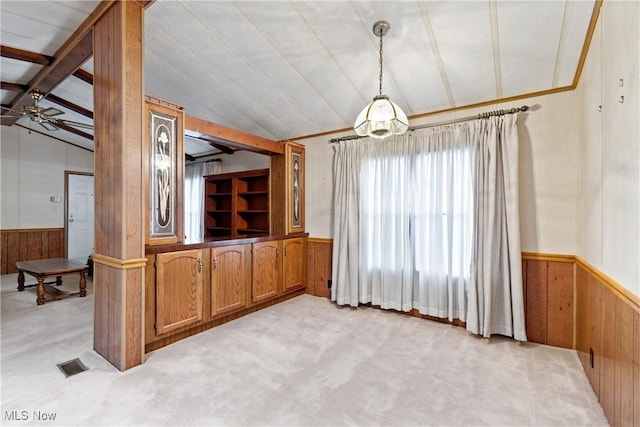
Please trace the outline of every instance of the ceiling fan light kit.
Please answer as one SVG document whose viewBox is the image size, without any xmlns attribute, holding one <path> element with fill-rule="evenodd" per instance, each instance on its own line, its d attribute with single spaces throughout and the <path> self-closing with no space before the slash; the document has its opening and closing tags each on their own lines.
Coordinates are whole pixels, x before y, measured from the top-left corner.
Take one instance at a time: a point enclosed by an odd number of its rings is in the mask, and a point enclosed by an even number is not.
<svg viewBox="0 0 640 427">
<path fill-rule="evenodd" d="M 373 101 L 364 108 L 358 116 L 354 125 L 354 130 L 358 136 L 368 136 L 381 139 L 393 135 L 400 135 L 404 133 L 408 130 L 408 120 L 406 115 L 399 106 L 390 100 L 389 97 L 383 94 L 382 86 L 383 74 L 383 58 L 382 54 L 383 40 L 383 36 L 390 30 L 390 24 L 386 21 L 377 21 L 373 27 L 373 33 L 379 37 L 379 94 L 373 98 Z"/>
</svg>

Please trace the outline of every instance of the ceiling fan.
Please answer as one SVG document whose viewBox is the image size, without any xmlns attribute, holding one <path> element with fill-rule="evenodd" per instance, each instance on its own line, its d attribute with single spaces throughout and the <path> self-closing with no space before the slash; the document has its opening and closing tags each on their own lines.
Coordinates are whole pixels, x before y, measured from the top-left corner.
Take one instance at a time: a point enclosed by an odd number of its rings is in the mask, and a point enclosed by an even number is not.
<svg viewBox="0 0 640 427">
<path fill-rule="evenodd" d="M 28 117 L 30 121 L 39 124 L 45 129 L 49 131 L 53 131 L 57 130 L 61 127 L 71 126 L 76 128 L 93 129 L 91 124 L 56 118 L 56 117 L 65 113 L 57 108 L 50 107 L 48 108 L 43 108 L 39 106 L 39 101 L 43 98 L 43 94 L 39 89 L 34 89 L 29 93 L 33 100 L 33 105 L 24 105 L 19 115 L 2 115 L 0 118 L 9 117 Z M 1 107 L 10 111 L 12 110 L 6 107 Z"/>
</svg>

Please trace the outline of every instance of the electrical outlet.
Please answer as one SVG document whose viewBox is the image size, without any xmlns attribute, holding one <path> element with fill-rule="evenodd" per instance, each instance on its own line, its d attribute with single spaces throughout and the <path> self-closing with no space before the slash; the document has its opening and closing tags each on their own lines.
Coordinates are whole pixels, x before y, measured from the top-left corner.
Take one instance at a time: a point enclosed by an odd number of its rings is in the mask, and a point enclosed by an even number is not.
<svg viewBox="0 0 640 427">
<path fill-rule="evenodd" d="M 594 353 L 592 348 L 590 348 L 589 351 L 590 365 L 593 370 L 594 367 Z"/>
<path fill-rule="evenodd" d="M 329 278 L 327 282 L 328 284 L 328 288 L 331 289 L 332 287 L 332 280 L 330 279 Z"/>
</svg>

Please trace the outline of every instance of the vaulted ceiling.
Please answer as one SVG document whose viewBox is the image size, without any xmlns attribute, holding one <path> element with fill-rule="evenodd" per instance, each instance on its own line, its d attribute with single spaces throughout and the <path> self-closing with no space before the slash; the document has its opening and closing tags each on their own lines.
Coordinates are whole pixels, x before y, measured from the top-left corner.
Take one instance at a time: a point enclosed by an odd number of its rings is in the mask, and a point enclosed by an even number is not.
<svg viewBox="0 0 640 427">
<path fill-rule="evenodd" d="M 590 23 L 599 5 L 596 1 L 238 1 L 157 1 L 150 3 L 145 12 L 145 92 L 184 106 L 188 114 L 270 139 L 280 140 L 350 128 L 360 110 L 378 93 L 378 40 L 371 30 L 374 22 L 381 19 L 389 21 L 392 29 L 384 38 L 384 92 L 411 117 L 453 108 L 575 86 L 588 38 Z M 95 1 L 4 1 L 0 2 L 2 59 L 0 73 L 3 107 L 3 115 L 19 113 L 15 101 L 44 68 L 52 66 L 61 47 L 99 4 Z M 91 76 L 93 70 L 91 58 L 76 72 L 50 89 L 41 106 L 54 107 L 64 112 L 63 119 L 90 124 L 93 107 Z M 24 117 L 14 122 L 91 150 L 91 139 L 65 130 L 47 131 Z M 193 155 L 209 153 L 213 148 L 199 140 L 187 140 L 187 152 Z M 35 55 L 18 58 L 14 51 Z"/>
</svg>

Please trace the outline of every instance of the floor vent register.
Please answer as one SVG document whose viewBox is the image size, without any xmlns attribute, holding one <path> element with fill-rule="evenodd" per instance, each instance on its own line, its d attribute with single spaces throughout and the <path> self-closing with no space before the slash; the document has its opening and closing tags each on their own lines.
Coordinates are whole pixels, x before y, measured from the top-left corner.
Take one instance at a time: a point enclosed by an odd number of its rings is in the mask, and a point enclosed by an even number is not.
<svg viewBox="0 0 640 427">
<path fill-rule="evenodd" d="M 79 358 L 77 358 L 72 360 L 61 363 L 57 365 L 61 371 L 65 374 L 66 378 L 88 370 L 88 368 L 81 362 Z"/>
</svg>

